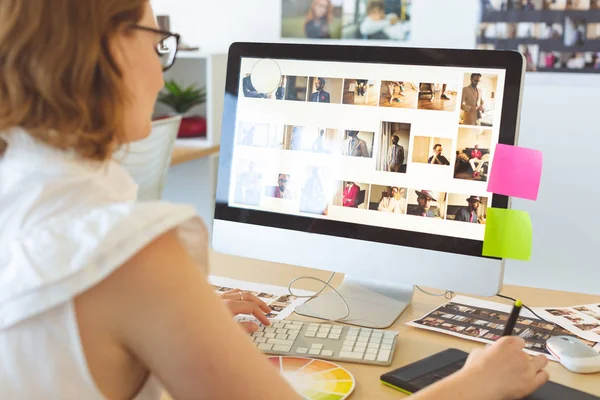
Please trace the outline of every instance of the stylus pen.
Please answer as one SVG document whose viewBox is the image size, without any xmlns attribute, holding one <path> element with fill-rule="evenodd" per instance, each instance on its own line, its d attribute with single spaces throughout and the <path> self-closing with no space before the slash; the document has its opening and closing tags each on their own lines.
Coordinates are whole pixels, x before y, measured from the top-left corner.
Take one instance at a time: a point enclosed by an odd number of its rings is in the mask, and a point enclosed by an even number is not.
<svg viewBox="0 0 600 400">
<path fill-rule="evenodd" d="M 512 335 L 517 319 L 520 313 L 520 311 L 522 307 L 522 303 L 520 300 L 516 300 L 510 315 L 506 323 L 502 336 L 508 336 Z"/>
</svg>

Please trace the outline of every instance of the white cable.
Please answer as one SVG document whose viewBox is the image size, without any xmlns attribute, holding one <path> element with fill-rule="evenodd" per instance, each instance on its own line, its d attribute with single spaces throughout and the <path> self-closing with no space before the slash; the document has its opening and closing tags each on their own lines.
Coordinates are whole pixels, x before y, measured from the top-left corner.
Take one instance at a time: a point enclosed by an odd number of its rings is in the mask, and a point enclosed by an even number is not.
<svg viewBox="0 0 600 400">
<path fill-rule="evenodd" d="M 305 276 L 294 278 L 288 285 L 288 290 L 289 294 L 298 298 L 308 298 L 312 299 L 321 294 L 326 287 L 330 287 L 341 299 L 346 309 L 346 313 L 345 316 L 337 319 L 322 318 L 331 322 L 338 322 L 345 319 L 349 317 L 350 313 L 349 305 L 341 294 L 330 283 L 335 275 L 334 271 L 327 280 L 328 281 L 323 281 L 322 279 L 310 276 Z M 313 295 L 298 295 L 292 292 L 292 285 L 297 281 L 302 279 L 310 279 L 318 281 L 324 284 L 322 288 Z"/>
<path fill-rule="evenodd" d="M 454 292 L 452 291 L 446 290 L 444 293 L 438 294 L 430 292 L 427 291 L 416 285 L 415 286 L 416 288 L 422 292 L 428 295 L 438 297 L 444 297 L 448 300 L 451 300 L 454 295 Z"/>
</svg>

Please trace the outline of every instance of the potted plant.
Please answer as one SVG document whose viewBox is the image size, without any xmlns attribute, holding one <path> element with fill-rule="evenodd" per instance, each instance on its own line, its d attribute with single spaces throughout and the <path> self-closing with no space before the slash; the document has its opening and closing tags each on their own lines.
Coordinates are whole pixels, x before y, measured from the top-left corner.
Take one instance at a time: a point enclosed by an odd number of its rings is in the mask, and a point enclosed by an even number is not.
<svg viewBox="0 0 600 400">
<path fill-rule="evenodd" d="M 196 115 L 186 115 L 192 107 L 205 103 L 206 99 L 206 92 L 205 88 L 199 88 L 195 85 L 191 85 L 187 87 L 180 85 L 174 80 L 165 81 L 165 88 L 158 98 L 159 102 L 171 108 L 174 112 L 183 116 L 178 134 L 178 138 L 200 137 L 206 136 L 207 128 L 206 118 Z"/>
</svg>

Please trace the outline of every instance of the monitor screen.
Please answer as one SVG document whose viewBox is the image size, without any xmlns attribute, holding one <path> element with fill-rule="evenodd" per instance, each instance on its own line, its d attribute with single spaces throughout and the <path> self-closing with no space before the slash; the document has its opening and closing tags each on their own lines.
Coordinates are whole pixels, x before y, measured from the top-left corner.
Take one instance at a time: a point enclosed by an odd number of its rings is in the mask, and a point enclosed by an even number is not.
<svg viewBox="0 0 600 400">
<path fill-rule="evenodd" d="M 486 191 L 494 147 L 498 142 L 505 76 L 505 69 L 388 64 L 282 59 L 264 59 L 243 57 L 240 62 L 239 90 L 228 197 L 229 207 L 370 226 L 403 232 L 405 237 L 412 232 L 482 242 L 484 237 L 487 208 L 492 206 L 493 194 Z"/>
</svg>

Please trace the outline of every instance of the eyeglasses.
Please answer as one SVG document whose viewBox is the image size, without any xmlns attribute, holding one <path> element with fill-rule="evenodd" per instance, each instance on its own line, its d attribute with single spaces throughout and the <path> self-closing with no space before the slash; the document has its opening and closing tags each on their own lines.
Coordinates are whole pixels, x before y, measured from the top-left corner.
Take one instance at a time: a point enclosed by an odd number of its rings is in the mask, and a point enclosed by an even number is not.
<svg viewBox="0 0 600 400">
<path fill-rule="evenodd" d="M 139 25 L 133 25 L 133 28 L 153 33 L 161 36 L 162 38 L 156 46 L 155 50 L 160 59 L 163 70 L 163 72 L 171 68 L 176 59 L 178 48 L 181 38 L 182 37 L 178 34 L 163 30 L 148 27 Z"/>
<path fill-rule="evenodd" d="M 418 197 L 420 200 L 431 201 L 432 201 L 432 198 L 424 196 L 420 196 Z"/>
</svg>

